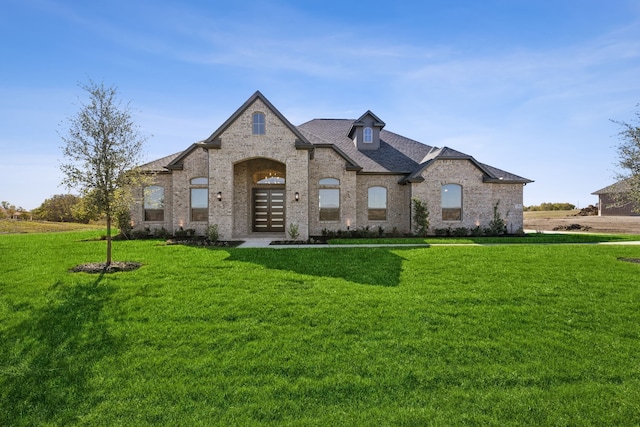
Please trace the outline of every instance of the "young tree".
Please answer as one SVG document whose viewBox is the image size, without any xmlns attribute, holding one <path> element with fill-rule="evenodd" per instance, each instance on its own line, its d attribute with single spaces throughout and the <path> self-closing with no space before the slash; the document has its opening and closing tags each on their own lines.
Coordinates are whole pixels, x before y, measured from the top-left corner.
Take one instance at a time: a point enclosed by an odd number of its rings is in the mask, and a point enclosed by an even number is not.
<svg viewBox="0 0 640 427">
<path fill-rule="evenodd" d="M 64 177 L 63 182 L 67 187 L 79 190 L 85 198 L 90 199 L 97 212 L 105 215 L 107 230 L 107 243 L 106 266 L 110 265 L 112 260 L 111 237 L 112 221 L 117 210 L 130 203 L 122 195 L 122 190 L 136 184 L 141 176 L 135 171 L 142 157 L 142 149 L 147 138 L 140 135 L 138 127 L 133 121 L 129 103 L 122 105 L 117 96 L 117 90 L 114 86 L 109 87 L 91 81 L 87 84 L 79 84 L 88 95 L 88 103 L 81 102 L 80 109 L 77 114 L 68 118 L 68 132 L 59 134 L 64 144 L 61 148 L 65 159 L 61 166 Z"/>
<path fill-rule="evenodd" d="M 621 141 L 617 148 L 619 160 L 618 165 L 622 170 L 617 176 L 618 180 L 625 182 L 621 187 L 624 191 L 614 196 L 617 203 L 624 204 L 631 202 L 635 211 L 640 211 L 640 111 L 636 111 L 636 115 L 637 119 L 635 123 L 629 123 L 621 121 L 612 121 L 623 128 L 618 135 Z M 640 107 L 639 103 L 636 107 Z"/>
</svg>

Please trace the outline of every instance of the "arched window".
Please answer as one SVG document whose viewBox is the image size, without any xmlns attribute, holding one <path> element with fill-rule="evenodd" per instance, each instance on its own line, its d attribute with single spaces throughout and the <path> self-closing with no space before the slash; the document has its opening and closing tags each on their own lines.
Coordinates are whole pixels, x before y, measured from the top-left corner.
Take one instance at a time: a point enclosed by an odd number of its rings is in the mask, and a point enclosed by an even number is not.
<svg viewBox="0 0 640 427">
<path fill-rule="evenodd" d="M 383 221 L 387 219 L 387 189 L 384 187 L 377 186 L 375 187 L 370 187 L 368 190 L 368 220 L 373 221 Z"/>
<path fill-rule="evenodd" d="M 462 186 L 455 184 L 447 184 L 442 186 L 441 191 L 441 197 L 442 219 L 444 221 L 462 221 Z"/>
<path fill-rule="evenodd" d="M 263 113 L 258 112 L 253 114 L 253 134 L 256 135 L 264 135 L 266 130 L 265 117 L 264 113 Z"/>
<path fill-rule="evenodd" d="M 208 183 L 208 179 L 205 177 L 195 177 L 197 178 L 192 178 L 190 182 L 191 182 L 191 185 L 207 185 Z"/>
<path fill-rule="evenodd" d="M 319 180 L 319 221 L 329 221 L 336 222 L 340 221 L 340 192 L 339 188 L 340 180 L 333 178 L 325 178 Z"/>
<path fill-rule="evenodd" d="M 363 142 L 366 143 L 373 143 L 373 129 L 370 127 L 365 127 L 363 131 Z"/>
<path fill-rule="evenodd" d="M 144 188 L 144 221 L 152 221 L 157 222 L 164 221 L 164 188 L 160 186 L 149 186 Z"/>
<path fill-rule="evenodd" d="M 190 180 L 191 185 L 190 194 L 191 220 L 194 221 L 208 221 L 208 179 L 205 177 L 197 177 Z"/>
</svg>

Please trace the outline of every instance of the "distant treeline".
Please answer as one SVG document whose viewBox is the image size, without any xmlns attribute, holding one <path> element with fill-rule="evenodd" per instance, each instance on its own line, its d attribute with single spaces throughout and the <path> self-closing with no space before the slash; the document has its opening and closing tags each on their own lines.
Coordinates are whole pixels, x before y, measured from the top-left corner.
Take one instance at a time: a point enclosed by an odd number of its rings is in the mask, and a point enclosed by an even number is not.
<svg viewBox="0 0 640 427">
<path fill-rule="evenodd" d="M 575 205 L 568 203 L 543 203 L 536 206 L 525 206 L 524 209 L 526 211 L 545 211 L 566 210 L 573 210 L 576 208 Z"/>
</svg>

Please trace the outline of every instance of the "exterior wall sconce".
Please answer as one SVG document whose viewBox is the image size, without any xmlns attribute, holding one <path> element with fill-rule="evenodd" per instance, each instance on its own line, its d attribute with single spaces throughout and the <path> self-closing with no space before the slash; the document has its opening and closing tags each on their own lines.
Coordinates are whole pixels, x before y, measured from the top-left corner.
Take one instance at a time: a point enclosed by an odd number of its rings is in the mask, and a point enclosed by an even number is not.
<svg viewBox="0 0 640 427">
<path fill-rule="evenodd" d="M 299 193 L 299 192 L 295 192 L 295 200 L 298 201 L 299 201 L 300 196 Z"/>
<path fill-rule="evenodd" d="M 220 191 L 216 194 L 218 195 L 216 196 L 218 201 L 221 201 L 222 199 L 222 193 Z"/>
</svg>

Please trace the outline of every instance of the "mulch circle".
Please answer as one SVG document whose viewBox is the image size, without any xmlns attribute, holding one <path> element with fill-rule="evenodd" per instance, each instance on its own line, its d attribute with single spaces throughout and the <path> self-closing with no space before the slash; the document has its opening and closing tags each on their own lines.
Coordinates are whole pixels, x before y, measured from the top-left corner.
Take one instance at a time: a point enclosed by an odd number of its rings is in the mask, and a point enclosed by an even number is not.
<svg viewBox="0 0 640 427">
<path fill-rule="evenodd" d="M 618 259 L 619 261 L 635 263 L 640 263 L 640 258 L 627 258 L 619 257 Z"/>
<path fill-rule="evenodd" d="M 105 273 L 110 273 L 128 271 L 132 271 L 137 269 L 141 267 L 142 263 L 132 262 L 120 262 L 114 261 L 108 266 L 104 263 L 92 263 L 82 264 L 70 269 L 70 272 L 81 272 L 94 274 Z"/>
</svg>

